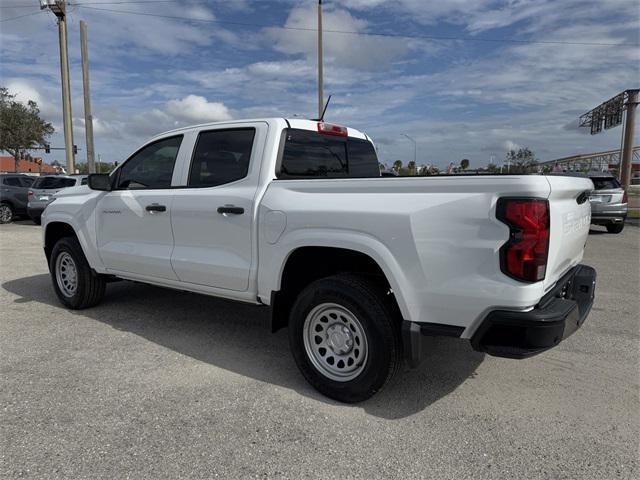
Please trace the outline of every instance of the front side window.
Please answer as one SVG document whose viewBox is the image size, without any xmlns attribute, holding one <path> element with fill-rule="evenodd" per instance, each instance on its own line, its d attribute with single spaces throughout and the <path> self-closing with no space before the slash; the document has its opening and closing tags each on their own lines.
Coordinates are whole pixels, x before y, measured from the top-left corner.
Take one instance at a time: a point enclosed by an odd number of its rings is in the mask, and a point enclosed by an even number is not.
<svg viewBox="0 0 640 480">
<path fill-rule="evenodd" d="M 3 184 L 9 186 L 13 186 L 18 187 L 22 186 L 19 177 L 5 177 L 3 180 Z"/>
<path fill-rule="evenodd" d="M 183 137 L 177 136 L 160 140 L 144 147 L 127 160 L 121 167 L 118 176 L 117 189 L 161 189 L 170 187 L 174 168 L 180 145 Z"/>
<path fill-rule="evenodd" d="M 230 129 L 201 132 L 198 137 L 191 165 L 188 183 L 189 187 L 211 187 L 226 184 L 246 177 L 248 171 L 250 158 L 255 134 L 255 128 L 243 128 L 239 129 Z"/>
</svg>

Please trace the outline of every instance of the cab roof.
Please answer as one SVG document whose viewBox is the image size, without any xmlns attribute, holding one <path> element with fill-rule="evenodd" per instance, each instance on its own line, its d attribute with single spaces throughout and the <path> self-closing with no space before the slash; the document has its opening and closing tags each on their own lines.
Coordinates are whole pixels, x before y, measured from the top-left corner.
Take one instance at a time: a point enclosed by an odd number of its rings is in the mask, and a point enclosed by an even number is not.
<svg viewBox="0 0 640 480">
<path fill-rule="evenodd" d="M 217 122 L 211 122 L 183 127 L 167 131 L 153 136 L 152 138 L 162 137 L 168 134 L 173 134 L 196 129 L 200 130 L 210 127 L 248 123 L 265 122 L 274 125 L 282 124 L 283 127 L 289 126 L 293 128 L 318 132 L 318 123 L 333 124 L 329 121 L 321 122 L 315 120 L 296 118 L 270 117 L 263 118 L 241 119 Z M 348 131 L 348 136 L 366 140 L 370 140 L 366 134 L 356 129 L 350 127 L 346 127 Z"/>
</svg>

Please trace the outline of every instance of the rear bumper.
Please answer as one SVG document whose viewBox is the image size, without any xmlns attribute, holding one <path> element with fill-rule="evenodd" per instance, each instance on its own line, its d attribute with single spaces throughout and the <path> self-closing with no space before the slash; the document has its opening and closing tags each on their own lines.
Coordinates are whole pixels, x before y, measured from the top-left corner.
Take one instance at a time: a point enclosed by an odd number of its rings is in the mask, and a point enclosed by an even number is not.
<svg viewBox="0 0 640 480">
<path fill-rule="evenodd" d="M 565 274 L 531 311 L 519 311 L 495 310 L 490 312 L 481 323 L 471 339 L 471 344 L 474 349 L 495 356 L 520 359 L 536 355 L 557 345 L 572 334 L 583 324 L 591 309 L 594 299 L 596 276 L 595 268 L 584 265 L 578 265 Z M 418 323 L 404 320 L 402 326 L 402 336 L 405 358 L 411 367 L 418 366 L 422 357 L 422 336 L 443 336 L 460 337 L 465 328 L 447 325 Z"/>
<path fill-rule="evenodd" d="M 471 343 L 474 349 L 495 356 L 511 358 L 526 358 L 538 354 L 555 346 L 575 332 L 583 324 L 591 309 L 594 299 L 596 276 L 595 268 L 584 265 L 578 265 L 568 272 L 540 302 L 535 308 L 527 312 L 520 312 L 497 310 L 489 313 L 471 339 Z"/>
<path fill-rule="evenodd" d="M 592 206 L 591 219 L 592 219 L 591 223 L 596 224 L 604 224 L 612 222 L 624 222 L 628 212 L 628 205 L 626 204 L 600 205 Z"/>
<path fill-rule="evenodd" d="M 28 214 L 30 218 L 35 219 L 40 218 L 46 206 L 33 206 L 29 205 L 27 209 L 27 214 Z"/>
</svg>

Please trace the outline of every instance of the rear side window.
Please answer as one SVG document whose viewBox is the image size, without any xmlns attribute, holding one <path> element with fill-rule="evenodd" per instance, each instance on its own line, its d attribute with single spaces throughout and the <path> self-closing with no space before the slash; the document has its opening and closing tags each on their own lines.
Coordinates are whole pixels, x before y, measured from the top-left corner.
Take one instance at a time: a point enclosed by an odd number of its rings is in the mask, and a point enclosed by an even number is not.
<svg viewBox="0 0 640 480">
<path fill-rule="evenodd" d="M 20 181 L 21 181 L 23 187 L 31 187 L 34 182 L 35 179 L 31 177 L 20 177 Z"/>
<path fill-rule="evenodd" d="M 33 183 L 32 188 L 37 189 L 58 189 L 70 187 L 75 185 L 76 181 L 72 178 L 58 177 L 40 177 Z"/>
<path fill-rule="evenodd" d="M 288 129 L 285 134 L 285 143 L 280 167 L 279 178 L 347 178 L 376 177 L 380 176 L 377 158 L 373 145 L 369 142 L 361 139 L 340 137 L 321 134 L 311 131 L 296 129 Z"/>
<path fill-rule="evenodd" d="M 618 180 L 612 177 L 601 177 L 603 178 L 592 177 L 591 179 L 593 182 L 596 190 L 615 189 L 622 188 Z"/>
<path fill-rule="evenodd" d="M 81 180 L 80 185 L 87 185 L 88 181 L 88 177 L 83 177 Z"/>
<path fill-rule="evenodd" d="M 250 159 L 255 133 L 255 128 L 243 128 L 241 129 L 230 129 L 201 132 L 198 137 L 192 160 L 188 182 L 188 186 L 195 187 L 211 187 L 225 184 L 245 178 L 248 172 Z"/>
</svg>

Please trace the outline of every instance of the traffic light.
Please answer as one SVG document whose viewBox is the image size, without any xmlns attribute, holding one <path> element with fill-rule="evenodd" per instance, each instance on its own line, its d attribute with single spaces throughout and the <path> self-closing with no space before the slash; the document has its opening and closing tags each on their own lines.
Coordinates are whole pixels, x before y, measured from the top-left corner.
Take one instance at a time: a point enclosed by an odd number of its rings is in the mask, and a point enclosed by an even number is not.
<svg viewBox="0 0 640 480">
<path fill-rule="evenodd" d="M 78 149 L 77 150 L 77 145 L 73 145 L 73 151 L 74 155 L 77 155 Z"/>
<path fill-rule="evenodd" d="M 51 153 L 50 147 L 50 143 L 49 145 L 48 143 L 44 145 L 45 153 L 49 154 L 50 153 Z"/>
</svg>

